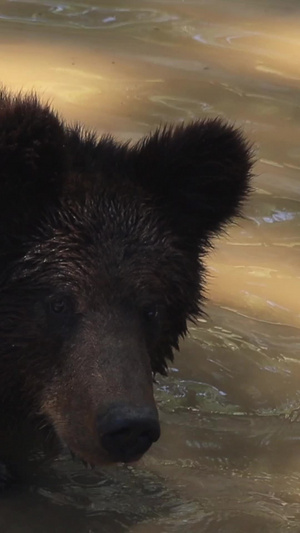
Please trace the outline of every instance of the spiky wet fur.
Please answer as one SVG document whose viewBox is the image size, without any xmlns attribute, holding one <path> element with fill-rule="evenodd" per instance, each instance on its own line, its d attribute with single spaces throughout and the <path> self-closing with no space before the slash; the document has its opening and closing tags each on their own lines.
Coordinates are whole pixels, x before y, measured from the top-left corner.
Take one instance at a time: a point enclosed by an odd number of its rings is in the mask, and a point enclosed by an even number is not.
<svg viewBox="0 0 300 533">
<path fill-rule="evenodd" d="M 200 313 L 204 299 L 204 255 L 209 251 L 213 237 L 234 217 L 239 215 L 250 188 L 251 166 L 251 151 L 240 132 L 220 119 L 195 121 L 187 125 L 164 126 L 134 145 L 116 142 L 110 135 L 100 138 L 78 126 L 70 127 L 47 105 L 42 105 L 36 96 L 12 96 L 2 90 L 0 100 L 0 395 L 2 412 L 6 425 L 28 417 L 42 417 L 59 435 L 72 441 L 72 430 L 69 426 L 75 409 L 87 418 L 89 406 L 84 390 L 77 390 L 83 401 L 73 401 L 73 387 L 92 389 L 97 383 L 88 381 L 105 363 L 94 359 L 98 351 L 118 384 L 128 381 L 130 390 L 138 387 L 129 383 L 144 373 L 143 366 L 150 362 L 148 372 L 165 374 L 180 336 L 186 335 L 188 319 L 194 319 Z M 119 360 L 115 336 L 120 335 L 126 345 L 133 341 L 131 350 L 143 353 L 143 365 L 135 352 L 132 361 L 139 361 L 139 371 L 134 362 Z M 60 296 L 66 308 L 59 318 L 53 312 L 53 297 L 58 303 Z M 107 362 L 101 340 L 101 327 L 108 347 L 112 344 L 112 360 Z M 109 390 L 110 371 L 106 366 L 104 391 Z M 78 422 L 74 423 L 74 432 L 79 431 Z M 80 376 L 81 368 L 85 373 L 85 379 Z M 93 463 L 89 456 L 84 461 Z"/>
</svg>

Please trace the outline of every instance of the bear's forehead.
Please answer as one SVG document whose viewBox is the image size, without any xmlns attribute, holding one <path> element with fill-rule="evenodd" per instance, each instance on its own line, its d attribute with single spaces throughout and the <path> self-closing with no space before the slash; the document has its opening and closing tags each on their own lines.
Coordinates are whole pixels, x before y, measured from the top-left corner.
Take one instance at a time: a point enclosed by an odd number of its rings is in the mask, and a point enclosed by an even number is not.
<svg viewBox="0 0 300 533">
<path fill-rule="evenodd" d="M 142 299 L 146 289 L 156 294 L 162 293 L 172 286 L 172 292 L 178 278 L 183 286 L 190 278 L 190 264 L 188 254 L 182 251 L 182 244 L 172 230 L 165 215 L 149 202 L 132 190 L 127 194 L 119 191 L 76 199 L 69 198 L 45 214 L 28 239 L 23 257 L 19 260 L 14 276 L 15 280 L 42 290 L 69 290 L 76 293 L 81 300 L 81 295 L 90 300 L 106 293 L 114 298 L 120 295 L 140 294 Z"/>
<path fill-rule="evenodd" d="M 20 264 L 19 275 L 29 278 L 33 273 L 37 280 L 71 283 L 82 286 L 94 279 L 100 284 L 121 282 L 142 283 L 144 278 L 152 279 L 153 283 L 173 268 L 173 264 L 184 260 L 174 236 L 166 223 L 160 219 L 157 213 L 146 205 L 142 205 L 135 202 L 109 201 L 105 198 L 99 202 L 91 201 L 63 206 L 54 212 L 47 215 L 32 237 L 27 251 Z"/>
<path fill-rule="evenodd" d="M 83 246 L 104 244 L 114 242 L 120 244 L 122 242 L 127 246 L 135 242 L 140 245 L 157 244 L 167 239 L 173 240 L 174 236 L 167 221 L 166 213 L 162 213 L 137 189 L 130 188 L 124 192 L 124 187 L 118 192 L 113 189 L 95 193 L 95 195 L 87 194 L 82 198 L 66 198 L 43 218 L 39 233 L 42 241 L 55 238 L 59 242 Z"/>
<path fill-rule="evenodd" d="M 123 205 L 117 206 L 112 203 L 105 205 L 104 209 L 98 205 L 92 209 L 85 206 L 73 206 L 69 209 L 61 210 L 56 216 L 46 220 L 38 231 L 31 247 L 31 256 L 40 257 L 43 262 L 47 261 L 63 263 L 64 261 L 81 264 L 93 262 L 98 265 L 107 262 L 112 266 L 116 262 L 127 263 L 134 259 L 141 263 L 157 255 L 165 255 L 176 249 L 176 238 L 168 227 L 165 221 L 159 220 L 156 212 L 151 210 L 146 205 L 143 209 L 134 205 L 125 206 Z"/>
<path fill-rule="evenodd" d="M 95 244 L 91 243 L 85 247 L 66 236 L 59 235 L 59 240 L 56 235 L 51 239 L 36 245 L 23 258 L 21 267 L 18 272 L 17 279 L 22 282 L 29 283 L 31 290 L 35 289 L 43 291 L 68 292 L 74 294 L 76 298 L 84 306 L 94 305 L 96 309 L 99 302 L 134 301 L 146 302 L 163 298 L 164 294 L 173 294 L 177 279 L 181 279 L 180 272 L 184 274 L 185 281 L 189 277 L 188 268 L 185 259 L 175 250 L 166 247 L 164 240 L 155 244 L 146 241 L 134 242 L 122 240 Z"/>
</svg>

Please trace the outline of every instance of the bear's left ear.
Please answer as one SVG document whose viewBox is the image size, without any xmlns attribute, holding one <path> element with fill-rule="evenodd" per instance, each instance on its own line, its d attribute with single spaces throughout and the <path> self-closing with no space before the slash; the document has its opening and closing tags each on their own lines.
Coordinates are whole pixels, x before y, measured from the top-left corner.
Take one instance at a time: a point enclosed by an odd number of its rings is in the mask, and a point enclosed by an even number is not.
<svg viewBox="0 0 300 533">
<path fill-rule="evenodd" d="M 251 166 L 251 150 L 240 131 L 218 119 L 193 122 L 186 126 L 166 127 L 143 139 L 129 151 L 134 179 L 140 185 L 148 192 L 163 209 L 166 216 L 170 217 L 172 224 L 181 235 L 193 243 L 207 242 L 209 238 L 222 229 L 229 220 L 239 215 L 242 204 L 250 190 Z"/>
<path fill-rule="evenodd" d="M 36 210 L 42 197 L 47 199 L 57 191 L 57 195 L 61 185 L 61 175 L 66 165 L 66 136 L 63 124 L 57 116 L 48 105 L 41 105 L 34 94 L 27 96 L 18 95 L 14 96 L 0 89 L 0 180 L 1 184 L 0 207 L 2 217 L 4 209 L 9 211 L 8 216 L 11 216 L 11 206 L 13 205 L 16 218 L 22 215 L 27 202 L 27 210 Z"/>
</svg>

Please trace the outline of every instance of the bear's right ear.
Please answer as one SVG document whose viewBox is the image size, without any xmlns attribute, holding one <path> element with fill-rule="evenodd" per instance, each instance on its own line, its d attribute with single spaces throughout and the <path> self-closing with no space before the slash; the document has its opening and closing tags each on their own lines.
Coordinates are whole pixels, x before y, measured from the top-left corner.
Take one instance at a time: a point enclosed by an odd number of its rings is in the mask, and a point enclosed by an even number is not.
<svg viewBox="0 0 300 533">
<path fill-rule="evenodd" d="M 65 132 L 62 124 L 56 115 L 51 110 L 48 105 L 41 105 L 34 95 L 24 97 L 20 95 L 13 97 L 4 91 L 0 91 L 0 215 L 2 220 L 6 221 L 10 217 L 20 218 L 20 224 L 26 210 L 29 215 L 31 210 L 37 210 L 40 202 L 47 197 L 48 201 L 51 201 L 51 196 L 57 195 L 57 190 L 61 185 L 60 174 L 65 164 Z"/>
<path fill-rule="evenodd" d="M 240 131 L 218 119 L 193 122 L 186 126 L 166 127 L 143 139 L 129 151 L 128 156 L 131 162 L 134 181 L 148 191 L 170 220 L 174 228 L 188 242 L 195 244 L 207 243 L 214 234 L 221 230 L 228 221 L 240 214 L 240 209 L 250 189 L 251 169 L 252 165 L 250 148 Z"/>
</svg>

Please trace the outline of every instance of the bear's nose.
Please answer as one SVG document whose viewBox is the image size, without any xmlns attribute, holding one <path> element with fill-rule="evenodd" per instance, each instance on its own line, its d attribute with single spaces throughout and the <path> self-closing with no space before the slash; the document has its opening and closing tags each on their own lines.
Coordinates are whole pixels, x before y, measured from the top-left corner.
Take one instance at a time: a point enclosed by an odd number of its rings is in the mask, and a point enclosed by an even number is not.
<svg viewBox="0 0 300 533">
<path fill-rule="evenodd" d="M 130 406 L 123 405 L 121 406 L 112 406 L 105 414 L 98 418 L 98 429 L 100 436 L 102 446 L 109 454 L 111 460 L 118 462 L 128 462 L 136 460 L 140 458 L 160 436 L 160 428 L 156 409 L 147 407 L 134 408 Z"/>
</svg>

